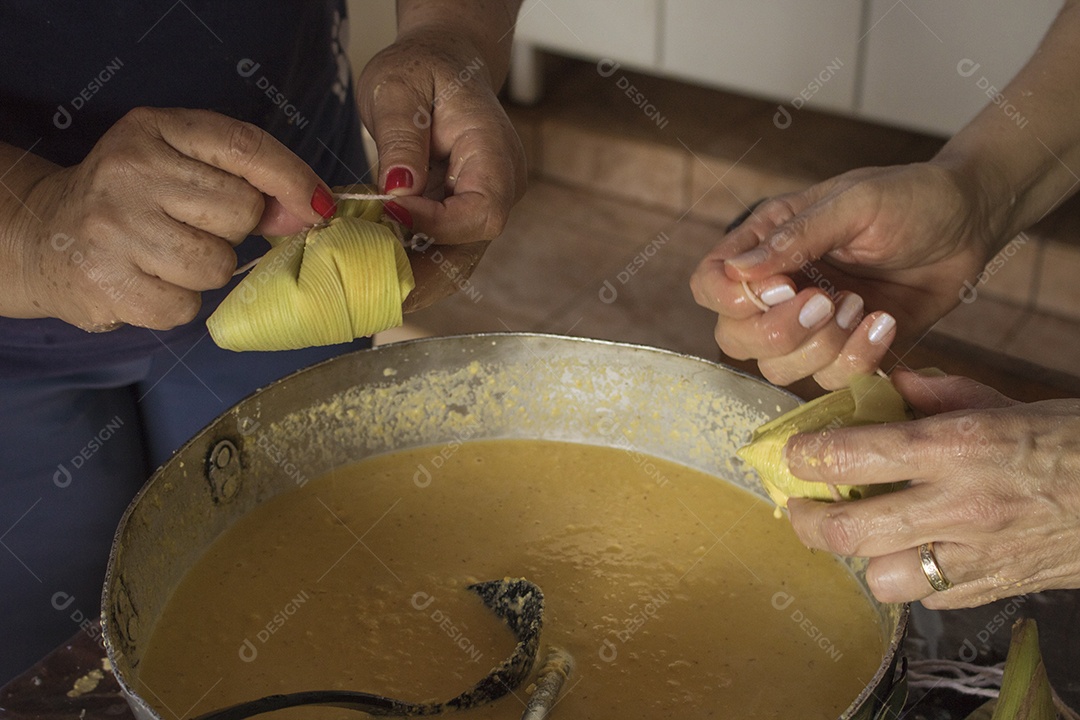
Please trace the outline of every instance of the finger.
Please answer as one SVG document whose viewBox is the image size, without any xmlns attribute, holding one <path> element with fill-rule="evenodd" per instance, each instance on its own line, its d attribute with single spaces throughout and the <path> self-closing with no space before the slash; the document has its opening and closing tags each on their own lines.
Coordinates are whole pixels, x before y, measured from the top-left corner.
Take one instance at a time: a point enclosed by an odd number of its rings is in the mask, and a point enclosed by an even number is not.
<svg viewBox="0 0 1080 720">
<path fill-rule="evenodd" d="M 885 603 L 913 602 L 934 596 L 937 603 L 954 604 L 958 596 L 973 589 L 962 587 L 969 582 L 983 579 L 990 573 L 990 569 L 983 566 L 985 559 L 970 547 L 961 544 L 948 542 L 933 542 L 932 551 L 940 571 L 953 586 L 950 590 L 938 591 L 934 589 L 923 570 L 917 545 L 884 555 L 873 557 L 868 564 L 866 571 L 866 581 L 871 591 L 878 600 Z"/>
<path fill-rule="evenodd" d="M 139 272 L 133 272 L 121 287 L 117 288 L 115 303 L 116 320 L 129 325 L 157 330 L 167 330 L 192 321 L 197 315 L 201 305 L 201 296 L 198 292 L 184 289 L 161 279 Z"/>
<path fill-rule="evenodd" d="M 814 204 L 822 190 L 816 186 L 795 197 L 779 198 L 765 202 L 759 210 L 762 214 L 782 221 L 764 233 L 758 245 L 727 261 L 725 268 L 730 278 L 738 280 L 758 280 L 772 275 L 789 273 L 837 248 L 842 247 L 860 232 L 862 220 L 860 213 L 849 211 L 843 195 L 837 203 Z M 756 224 L 753 216 L 743 227 L 751 233 L 764 231 L 764 226 Z"/>
<path fill-rule="evenodd" d="M 691 278 L 691 289 L 697 304 L 718 313 L 724 317 L 741 320 L 750 318 L 762 312 L 761 308 L 754 300 L 755 296 L 765 307 L 773 307 L 795 297 L 796 291 L 794 282 L 786 276 L 781 275 L 749 283 L 744 287 L 742 282 L 732 280 L 723 272 L 722 261 L 711 261 L 708 257 L 701 262 Z"/>
<path fill-rule="evenodd" d="M 379 185 L 385 192 L 403 196 L 420 194 L 427 184 L 430 152 L 430 136 L 433 119 L 430 88 L 421 89 L 401 80 L 387 79 L 379 83 L 375 88 L 365 114 L 370 123 L 369 129 L 377 147 L 380 172 Z"/>
<path fill-rule="evenodd" d="M 166 186 L 159 195 L 161 207 L 167 215 L 175 220 L 237 244 L 245 239 L 260 222 L 267 207 L 264 195 L 246 180 L 184 155 L 170 147 L 167 151 L 170 173 L 162 179 Z M 273 201 L 276 207 L 281 208 L 280 203 Z"/>
<path fill-rule="evenodd" d="M 813 374 L 832 364 L 851 335 L 862 315 L 863 301 L 859 295 L 852 293 L 843 293 L 839 297 L 836 305 L 837 309 L 831 321 L 808 337 L 806 341 L 792 352 L 784 356 L 766 359 L 759 362 L 759 368 L 766 379 L 775 384 L 785 385 Z"/>
<path fill-rule="evenodd" d="M 870 374 L 879 368 L 896 336 L 895 322 L 889 314 L 880 312 L 871 314 L 862 319 L 832 363 L 814 373 L 814 379 L 821 387 L 832 390 L 848 386 L 853 375 L 860 374 Z"/>
<path fill-rule="evenodd" d="M 927 377 L 909 370 L 899 369 L 891 376 L 899 392 L 912 407 L 927 415 L 933 415 L 967 409 L 988 409 L 1013 406 L 1019 403 L 989 387 L 968 378 L 959 376 Z"/>
<path fill-rule="evenodd" d="M 332 196 L 329 189 L 306 163 L 272 136 L 254 125 L 208 111 L 184 109 L 158 110 L 142 109 L 141 119 L 167 143 L 181 153 L 244 179 L 264 194 L 277 199 L 294 221 L 289 228 L 293 233 L 331 216 L 334 211 Z"/>
<path fill-rule="evenodd" d="M 402 197 L 396 202 L 411 214 L 414 229 L 435 238 L 439 244 L 457 244 L 492 240 L 500 235 L 507 221 L 511 207 L 524 192 L 525 184 L 523 152 L 514 132 L 509 129 L 510 135 L 500 146 L 492 146 L 492 133 L 482 132 L 467 133 L 456 141 L 451 150 L 447 178 L 453 177 L 453 192 L 440 202 L 421 197 Z"/>
<path fill-rule="evenodd" d="M 229 243 L 217 236 L 171 219 L 166 219 L 154 230 L 154 244 L 138 244 L 134 261 L 144 273 L 185 290 L 203 291 L 223 287 L 229 282 L 236 268 L 237 256 Z"/>
<path fill-rule="evenodd" d="M 847 556 L 876 557 L 933 540 L 951 540 L 954 530 L 943 530 L 944 513 L 929 511 L 942 504 L 943 492 L 931 485 L 912 485 L 901 490 L 855 501 L 839 502 L 820 502 L 791 497 L 787 503 L 793 530 L 805 546 Z"/>
<path fill-rule="evenodd" d="M 808 289 L 801 292 L 794 298 L 745 320 L 734 320 L 722 319 L 717 326 L 715 336 L 717 343 L 726 354 L 737 359 L 782 357 L 794 351 L 816 331 L 830 322 L 835 310 L 832 300 L 824 293 L 816 289 Z"/>
<path fill-rule="evenodd" d="M 888 483 L 929 476 L 941 471 L 941 467 L 968 455 L 972 451 L 964 447 L 966 440 L 964 418 L 929 417 L 918 420 L 867 426 L 842 428 L 813 433 L 801 433 L 790 438 L 785 447 L 785 454 L 793 473 L 803 480 L 841 484 L 867 484 Z"/>
</svg>

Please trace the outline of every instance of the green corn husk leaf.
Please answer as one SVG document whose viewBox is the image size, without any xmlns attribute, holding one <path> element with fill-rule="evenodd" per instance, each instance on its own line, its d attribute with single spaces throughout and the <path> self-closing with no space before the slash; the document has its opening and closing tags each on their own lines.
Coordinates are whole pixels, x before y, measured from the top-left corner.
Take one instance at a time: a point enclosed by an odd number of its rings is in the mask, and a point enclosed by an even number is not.
<svg viewBox="0 0 1080 720">
<path fill-rule="evenodd" d="M 352 202 L 328 224 L 293 236 L 268 238 L 273 248 L 226 298 L 206 322 L 213 340 L 222 348 L 236 351 L 293 349 L 346 342 L 402 324 L 402 303 L 415 285 L 408 258 L 397 235 L 385 224 L 362 219 L 371 214 L 373 205 L 382 214 L 379 201 L 342 201 L 341 205 Z"/>
<path fill-rule="evenodd" d="M 852 378 L 850 386 L 815 399 L 756 429 L 749 443 L 738 450 L 736 454 L 756 471 L 766 492 L 779 507 L 786 507 L 789 496 L 825 501 L 852 500 L 888 492 L 899 487 L 902 483 L 857 486 L 853 485 L 830 486 L 824 483 L 803 481 L 792 474 L 783 455 L 786 443 L 795 434 L 877 423 L 895 422 L 912 419 L 906 404 L 889 379 L 874 375 L 858 375 Z"/>
<path fill-rule="evenodd" d="M 1057 716 L 1052 692 L 1040 652 L 1036 621 L 1029 619 L 1020 619 L 1013 625 L 1011 642 L 1006 661 L 1000 694 L 993 712 L 992 720 L 1056 720 Z"/>
</svg>

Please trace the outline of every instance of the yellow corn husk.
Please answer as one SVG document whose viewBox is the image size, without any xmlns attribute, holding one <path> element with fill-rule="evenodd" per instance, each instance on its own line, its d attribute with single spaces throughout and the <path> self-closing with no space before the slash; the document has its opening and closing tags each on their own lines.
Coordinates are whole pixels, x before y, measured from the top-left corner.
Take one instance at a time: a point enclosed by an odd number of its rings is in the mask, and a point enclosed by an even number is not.
<svg viewBox="0 0 1080 720">
<path fill-rule="evenodd" d="M 1020 619 L 1013 625 L 1011 642 L 1007 656 L 1001 688 L 991 720 L 1054 720 L 1057 716 L 1052 693 L 1039 648 L 1037 623 L 1030 619 Z"/>
<path fill-rule="evenodd" d="M 794 434 L 877 423 L 893 422 L 911 419 L 905 403 L 888 378 L 872 375 L 860 375 L 852 378 L 850 386 L 815 399 L 756 429 L 749 443 L 738 450 L 736 454 L 756 471 L 766 492 L 779 507 L 786 507 L 789 496 L 825 501 L 857 499 L 890 491 L 898 487 L 897 483 L 877 485 L 842 485 L 830 486 L 823 483 L 803 481 L 792 474 L 784 457 L 784 446 Z"/>
<path fill-rule="evenodd" d="M 402 324 L 402 303 L 415 285 L 408 258 L 391 220 L 383 221 L 381 201 L 343 200 L 338 203 L 338 211 L 330 223 L 292 236 L 266 237 L 272 247 L 246 278 L 228 295 L 206 322 L 212 337 L 221 348 L 238 351 L 293 349 L 346 342 Z M 348 192 L 371 192 L 368 188 L 349 188 Z"/>
</svg>

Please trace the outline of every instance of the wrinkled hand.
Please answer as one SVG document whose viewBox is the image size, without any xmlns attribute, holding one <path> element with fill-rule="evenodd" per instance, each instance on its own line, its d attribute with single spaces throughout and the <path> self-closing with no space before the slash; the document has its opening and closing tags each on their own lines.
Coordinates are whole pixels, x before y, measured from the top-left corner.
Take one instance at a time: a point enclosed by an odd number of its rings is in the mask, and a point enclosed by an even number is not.
<svg viewBox="0 0 1080 720">
<path fill-rule="evenodd" d="M 25 206 L 39 222 L 27 223 L 18 268 L 26 306 L 35 308 L 33 317 L 56 317 L 87 330 L 105 330 L 122 323 L 165 330 L 193 320 L 200 306 L 200 291 L 225 286 L 237 265 L 233 247 L 251 233 L 290 234 L 323 219 L 311 206 L 316 187 L 329 191 L 307 164 L 258 127 L 203 110 L 137 108 L 121 119 L 99 140 L 82 163 L 47 174 L 31 191 Z"/>
<path fill-rule="evenodd" d="M 970 607 L 1004 597 L 1043 590 L 1080 587 L 1080 400 L 1055 400 L 1021 405 L 972 380 L 960 377 L 929 378 L 898 370 L 893 381 L 911 405 L 931 417 L 903 423 L 852 428 L 794 436 L 786 447 L 792 473 L 805 480 L 865 484 L 911 480 L 906 489 L 857 501 L 832 504 L 790 499 L 790 519 L 799 538 L 809 546 L 845 555 L 870 557 L 866 578 L 875 596 L 883 602 L 916 601 L 934 609 Z M 916 547 L 932 541 L 938 564 L 954 587 L 935 593 L 922 572 Z"/>
<path fill-rule="evenodd" d="M 799 193 L 775 198 L 763 203 L 744 223 L 728 234 L 700 263 L 690 283 L 697 303 L 718 313 L 715 340 L 726 354 L 737 359 L 757 358 L 761 373 L 780 386 L 811 375 L 826 389 L 844 387 L 852 374 L 871 372 L 880 365 L 898 334 L 912 342 L 960 301 L 962 282 L 976 275 L 991 255 L 984 196 L 960 174 L 931 163 L 904 166 L 860 169 L 838 176 Z M 764 312 L 745 295 L 743 280 L 769 309 Z"/>
<path fill-rule="evenodd" d="M 379 187 L 399 197 L 390 205 L 390 212 L 436 243 L 425 253 L 411 254 L 418 285 L 406 304 L 406 310 L 416 310 L 460 289 L 490 242 L 502 232 L 512 206 L 523 194 L 527 183 L 524 150 L 492 87 L 492 78 L 480 52 L 466 38 L 428 28 L 404 34 L 369 62 L 357 83 L 361 114 L 379 149 Z"/>
</svg>

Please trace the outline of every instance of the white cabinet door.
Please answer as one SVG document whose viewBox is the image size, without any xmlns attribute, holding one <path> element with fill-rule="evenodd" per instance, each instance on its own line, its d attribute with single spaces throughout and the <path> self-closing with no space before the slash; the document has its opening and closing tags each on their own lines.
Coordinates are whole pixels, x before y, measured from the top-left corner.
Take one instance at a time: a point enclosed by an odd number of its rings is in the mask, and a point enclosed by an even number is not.
<svg viewBox="0 0 1080 720">
<path fill-rule="evenodd" d="M 523 0 L 514 39 L 521 44 L 541 47 L 573 56 L 591 59 L 608 58 L 643 69 L 653 68 L 657 60 L 657 22 L 661 0 Z"/>
<path fill-rule="evenodd" d="M 862 4 L 853 0 L 667 0 L 661 51 L 661 68 L 668 74 L 692 79 L 704 84 L 788 103 L 797 98 L 796 104 L 850 112 L 853 108 Z"/>
<path fill-rule="evenodd" d="M 996 90 L 1004 87 L 1030 56 L 1062 4 L 1062 0 L 871 0 L 860 114 L 884 123 L 951 135 L 972 118 Z M 1001 106 L 1010 109 L 1006 99 Z M 1025 119 L 1015 117 L 1019 125 Z"/>
</svg>

